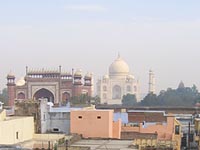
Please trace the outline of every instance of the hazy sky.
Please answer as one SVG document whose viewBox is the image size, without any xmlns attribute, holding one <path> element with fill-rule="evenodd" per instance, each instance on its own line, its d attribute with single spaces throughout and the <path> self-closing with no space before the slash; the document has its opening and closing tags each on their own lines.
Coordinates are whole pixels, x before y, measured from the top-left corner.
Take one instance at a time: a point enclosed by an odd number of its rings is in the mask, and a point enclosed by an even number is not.
<svg viewBox="0 0 200 150">
<path fill-rule="evenodd" d="M 148 88 L 148 73 L 149 69 L 154 70 L 156 78 L 156 91 L 170 87 L 176 88 L 181 80 L 188 86 L 195 84 L 200 88 L 200 10 L 200 0 L 106 0 L 4 0 L 0 0 L 0 7 L 0 89 L 4 88 L 6 83 L 6 75 L 11 71 L 19 78 L 25 75 L 25 66 L 32 68 L 57 68 L 61 64 L 63 69 L 69 71 L 73 68 L 82 68 L 83 72 L 92 71 L 97 78 L 108 72 L 108 68 L 119 52 L 129 65 L 131 70 L 135 77 L 140 79 L 142 93 L 146 93 Z"/>
</svg>

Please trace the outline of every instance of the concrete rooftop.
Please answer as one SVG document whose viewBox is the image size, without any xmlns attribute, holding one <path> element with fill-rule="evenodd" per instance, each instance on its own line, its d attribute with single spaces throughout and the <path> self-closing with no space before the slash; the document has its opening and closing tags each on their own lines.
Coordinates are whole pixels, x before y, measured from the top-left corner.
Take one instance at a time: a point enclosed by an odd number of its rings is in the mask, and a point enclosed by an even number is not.
<svg viewBox="0 0 200 150">
<path fill-rule="evenodd" d="M 133 148 L 129 148 L 129 145 L 131 145 L 133 141 L 131 140 L 86 140 L 86 139 L 76 142 L 70 146 L 77 146 L 90 147 L 91 149 L 92 150 L 109 150 L 107 149 L 112 150 L 134 150 Z"/>
</svg>

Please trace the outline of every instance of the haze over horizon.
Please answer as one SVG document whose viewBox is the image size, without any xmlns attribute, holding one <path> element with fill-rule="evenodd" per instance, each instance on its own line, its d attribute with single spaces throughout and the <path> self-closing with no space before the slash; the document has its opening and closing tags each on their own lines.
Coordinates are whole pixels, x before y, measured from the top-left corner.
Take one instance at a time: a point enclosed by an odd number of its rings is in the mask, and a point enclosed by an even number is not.
<svg viewBox="0 0 200 150">
<path fill-rule="evenodd" d="M 0 1 L 0 48 L 1 52 L 0 61 L 0 89 L 6 88 L 6 75 L 11 71 L 18 79 L 25 75 L 25 67 L 36 69 L 46 68 L 53 69 L 61 65 L 64 71 L 71 71 L 72 68 L 76 69 L 81 68 L 85 74 L 88 71 L 94 73 L 96 79 L 108 73 L 108 67 L 116 58 L 119 51 L 121 56 L 127 62 L 136 79 L 139 78 L 141 85 L 141 93 L 147 93 L 148 89 L 148 72 L 150 68 L 155 72 L 156 82 L 156 91 L 158 94 L 160 90 L 165 90 L 169 87 L 176 88 L 181 80 L 185 83 L 185 86 L 191 86 L 194 84 L 200 88 L 200 71 L 198 68 L 200 52 L 199 50 L 200 44 L 200 1 L 194 0 L 189 2 L 185 0 L 174 0 L 162 1 L 156 0 L 148 1 L 142 0 L 138 1 L 136 0 L 114 1 L 98 0 L 94 1 L 90 0 L 45 0 L 41 1 L 37 0 L 32 1 L 20 0 L 16 1 L 13 0 L 9 1 Z"/>
</svg>

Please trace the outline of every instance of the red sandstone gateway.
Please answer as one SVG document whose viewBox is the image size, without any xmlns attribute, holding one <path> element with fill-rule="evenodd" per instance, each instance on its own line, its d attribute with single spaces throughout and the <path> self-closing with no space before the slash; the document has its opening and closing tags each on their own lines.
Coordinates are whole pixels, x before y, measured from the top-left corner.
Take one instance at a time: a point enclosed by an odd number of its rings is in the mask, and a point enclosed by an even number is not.
<svg viewBox="0 0 200 150">
<path fill-rule="evenodd" d="M 92 77 L 91 73 L 87 73 L 83 79 L 82 73 L 83 72 L 79 69 L 74 72 L 72 68 L 72 73 L 66 72 L 62 72 L 61 65 L 58 70 L 43 70 L 45 69 L 38 70 L 29 70 L 27 66 L 26 69 L 26 76 L 15 83 L 15 76 L 11 74 L 8 74 L 7 79 L 7 83 L 9 102 L 9 106 L 13 106 L 14 104 L 14 100 L 19 99 L 23 100 L 24 99 L 33 99 L 37 100 L 40 98 L 47 98 L 49 102 L 57 103 L 68 102 L 70 99 L 70 97 L 78 96 L 82 94 L 86 94 L 89 96 L 93 95 L 92 94 Z"/>
</svg>

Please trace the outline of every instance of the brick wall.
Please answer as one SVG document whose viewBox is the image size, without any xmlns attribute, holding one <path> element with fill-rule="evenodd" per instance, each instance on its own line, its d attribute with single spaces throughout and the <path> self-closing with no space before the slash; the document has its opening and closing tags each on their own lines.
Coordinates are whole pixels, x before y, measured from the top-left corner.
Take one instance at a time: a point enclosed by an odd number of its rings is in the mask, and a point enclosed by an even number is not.
<svg viewBox="0 0 200 150">
<path fill-rule="evenodd" d="M 133 122 L 142 123 L 143 121 L 148 122 L 166 122 L 167 120 L 165 116 L 164 117 L 163 113 L 161 113 L 155 112 L 157 113 L 151 112 L 128 112 L 128 118 L 129 122 Z"/>
</svg>

